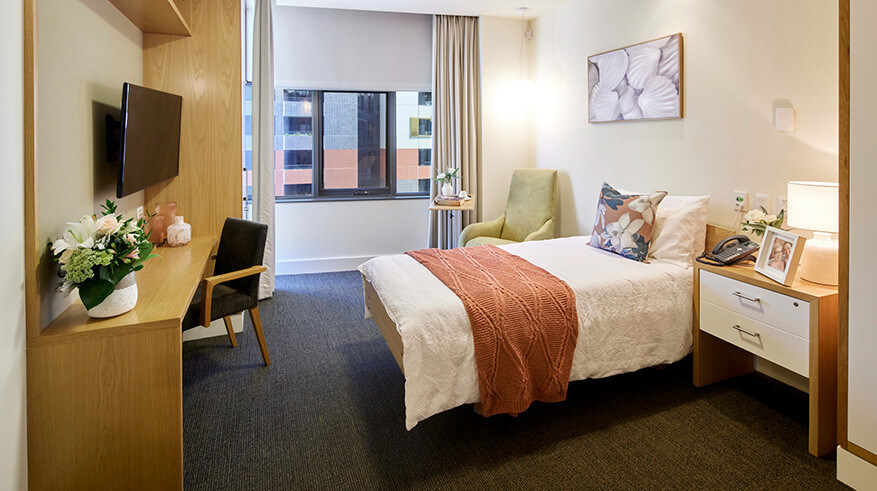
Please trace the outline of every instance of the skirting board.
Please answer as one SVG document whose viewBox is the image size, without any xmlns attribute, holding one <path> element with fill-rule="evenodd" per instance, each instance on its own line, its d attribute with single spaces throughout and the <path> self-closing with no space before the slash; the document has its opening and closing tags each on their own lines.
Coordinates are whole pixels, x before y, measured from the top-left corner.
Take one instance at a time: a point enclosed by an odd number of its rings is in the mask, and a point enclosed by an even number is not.
<svg viewBox="0 0 877 491">
<path fill-rule="evenodd" d="M 349 257 L 327 258 L 299 260 L 287 260 L 277 261 L 275 275 L 286 275 L 320 273 L 344 271 L 352 271 L 357 269 L 359 265 L 375 257 L 376 256 L 360 256 L 356 257 Z"/>
<path fill-rule="evenodd" d="M 199 339 L 220 336 L 227 336 L 227 331 L 222 318 L 212 322 L 210 326 L 206 328 L 202 327 L 197 327 L 183 332 L 183 342 Z M 235 315 L 231 316 L 233 328 L 236 333 L 243 332 L 243 313 Z"/>
<path fill-rule="evenodd" d="M 837 447 L 837 479 L 847 485 L 859 491 L 877 490 L 877 467 L 839 446 Z"/>
</svg>

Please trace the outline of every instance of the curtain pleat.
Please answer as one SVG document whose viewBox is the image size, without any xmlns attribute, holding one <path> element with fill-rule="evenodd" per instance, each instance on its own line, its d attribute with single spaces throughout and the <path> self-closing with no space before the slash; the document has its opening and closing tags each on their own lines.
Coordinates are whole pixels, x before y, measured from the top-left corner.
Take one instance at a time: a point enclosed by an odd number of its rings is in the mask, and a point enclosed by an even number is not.
<svg viewBox="0 0 877 491">
<path fill-rule="evenodd" d="M 252 168 L 253 220 L 269 225 L 265 249 L 264 264 L 267 269 L 260 277 L 259 294 L 260 299 L 273 296 L 275 285 L 275 219 L 274 215 L 275 201 L 274 162 L 274 109 L 273 40 L 273 0 L 256 0 L 254 14 L 253 68 L 252 103 L 253 112 L 252 123 Z"/>
<path fill-rule="evenodd" d="M 459 167 L 461 177 L 458 190 L 462 189 L 475 196 L 475 212 L 430 212 L 428 235 L 429 247 L 449 248 L 455 245 L 460 229 L 481 219 L 481 131 L 480 58 L 478 17 L 436 15 L 434 32 L 433 143 L 434 147 L 433 176 L 452 167 Z M 431 189 L 431 198 L 435 198 L 440 186 L 433 182 Z M 453 215 L 458 215 L 463 222 L 457 224 L 453 223 Z"/>
</svg>

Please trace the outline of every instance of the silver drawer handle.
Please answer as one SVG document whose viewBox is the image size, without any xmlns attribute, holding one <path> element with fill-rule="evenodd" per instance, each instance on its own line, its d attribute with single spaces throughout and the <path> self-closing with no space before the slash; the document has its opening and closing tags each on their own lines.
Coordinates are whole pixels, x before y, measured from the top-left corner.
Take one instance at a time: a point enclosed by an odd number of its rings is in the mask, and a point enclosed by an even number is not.
<svg viewBox="0 0 877 491">
<path fill-rule="evenodd" d="M 760 302 L 760 298 L 756 298 L 750 297 L 739 292 L 736 291 L 732 294 L 740 298 L 753 302 L 757 303 Z"/>
<path fill-rule="evenodd" d="M 755 333 L 748 331 L 744 329 L 739 325 L 732 325 L 731 327 L 736 330 L 740 331 L 740 332 L 748 335 L 754 337 L 760 337 L 760 333 Z"/>
</svg>

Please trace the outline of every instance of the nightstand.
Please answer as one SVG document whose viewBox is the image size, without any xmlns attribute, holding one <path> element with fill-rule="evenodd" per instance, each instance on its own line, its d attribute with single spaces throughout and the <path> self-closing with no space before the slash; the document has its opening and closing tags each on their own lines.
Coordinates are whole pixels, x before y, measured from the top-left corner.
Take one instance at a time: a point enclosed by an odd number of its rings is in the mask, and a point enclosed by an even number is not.
<svg viewBox="0 0 877 491">
<path fill-rule="evenodd" d="M 719 267 L 696 263 L 694 270 L 694 321 L 693 332 L 694 384 L 699 387 L 754 371 L 756 356 L 765 359 L 809 379 L 809 450 L 812 455 L 821 456 L 834 450 L 836 445 L 838 288 L 809 283 L 797 277 L 791 287 L 785 287 L 755 272 L 752 266 L 742 265 Z"/>
</svg>

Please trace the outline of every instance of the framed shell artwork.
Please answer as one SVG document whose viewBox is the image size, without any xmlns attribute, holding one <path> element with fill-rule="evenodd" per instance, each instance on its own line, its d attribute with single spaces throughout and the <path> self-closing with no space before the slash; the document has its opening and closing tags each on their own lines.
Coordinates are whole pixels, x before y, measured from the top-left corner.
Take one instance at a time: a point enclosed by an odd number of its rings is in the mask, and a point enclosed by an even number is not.
<svg viewBox="0 0 877 491">
<path fill-rule="evenodd" d="M 589 106 L 589 123 L 641 120 L 682 119 L 682 72 L 683 46 L 681 32 L 654 40 L 590 56 L 588 62 Z"/>
</svg>

